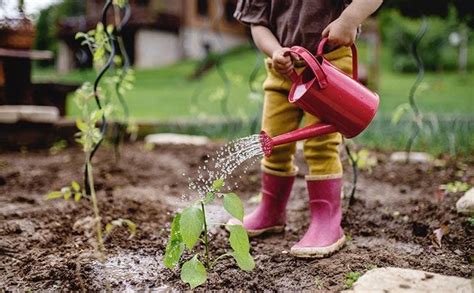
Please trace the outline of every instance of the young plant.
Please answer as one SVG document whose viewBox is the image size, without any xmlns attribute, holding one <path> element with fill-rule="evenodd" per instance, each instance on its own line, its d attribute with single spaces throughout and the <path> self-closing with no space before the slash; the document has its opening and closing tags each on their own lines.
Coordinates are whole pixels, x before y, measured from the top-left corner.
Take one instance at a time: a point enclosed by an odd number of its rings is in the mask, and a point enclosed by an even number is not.
<svg viewBox="0 0 474 293">
<path fill-rule="evenodd" d="M 77 142 L 82 145 L 82 149 L 85 155 L 86 175 L 87 182 L 89 183 L 89 191 L 81 189 L 80 185 L 75 181 L 72 182 L 70 187 L 64 187 L 59 191 L 53 191 L 47 195 L 47 199 L 51 199 L 64 198 L 66 201 L 73 197 L 76 202 L 81 200 L 81 198 L 86 197 L 91 200 L 92 208 L 94 215 L 94 219 L 96 234 L 98 251 L 103 259 L 105 250 L 104 243 L 104 235 L 108 235 L 117 226 L 127 226 L 133 236 L 135 234 L 136 226 L 132 221 L 120 219 L 107 224 L 105 231 L 103 231 L 94 184 L 93 171 L 93 167 L 91 161 L 92 154 L 97 144 L 101 141 L 102 137 L 100 129 L 96 126 L 98 121 L 102 118 L 106 109 L 95 110 L 91 108 L 90 102 L 94 95 L 91 84 L 86 82 L 75 92 L 74 100 L 81 111 L 82 117 L 76 120 L 76 125 L 79 130 Z"/>
<path fill-rule="evenodd" d="M 248 236 L 246 231 L 242 225 L 225 225 L 230 232 L 229 241 L 232 250 L 217 257 L 213 257 L 210 250 L 208 235 L 208 231 L 209 223 L 207 222 L 205 210 L 206 206 L 214 201 L 217 196 L 222 196 L 224 209 L 232 216 L 243 222 L 244 213 L 243 204 L 239 197 L 233 193 L 221 193 L 220 191 L 224 183 L 223 179 L 218 179 L 212 183 L 212 191 L 207 193 L 205 197 L 175 215 L 171 225 L 171 231 L 164 258 L 164 262 L 165 266 L 171 269 L 179 265 L 182 256 L 185 250 L 189 251 L 193 256 L 182 264 L 181 269 L 181 280 L 189 284 L 192 289 L 205 283 L 207 279 L 207 272 L 212 269 L 217 262 L 226 257 L 233 257 L 239 268 L 245 271 L 251 271 L 256 266 L 250 252 L 250 245 Z M 197 246 L 198 241 L 202 243 L 203 247 Z"/>
<path fill-rule="evenodd" d="M 106 3 L 106 7 L 113 7 L 115 26 L 110 24 L 105 28 L 103 22 L 99 22 L 95 28 L 86 33 L 80 32 L 76 34 L 76 39 L 82 40 L 81 45 L 87 46 L 92 53 L 94 66 L 98 71 L 98 77 L 103 78 L 105 83 L 101 89 L 104 95 L 103 103 L 109 105 L 109 109 L 108 118 L 113 118 L 115 122 L 112 132 L 112 141 L 117 161 L 120 156 L 120 146 L 123 142 L 126 133 L 129 129 L 129 109 L 125 100 L 125 96 L 127 92 L 133 89 L 135 79 L 134 72 L 131 68 L 130 64 L 130 60 L 126 51 L 122 36 L 122 30 L 130 18 L 130 6 L 127 0 L 110 0 Z M 125 11 L 122 19 L 121 17 L 121 10 Z M 105 76 L 106 71 L 113 74 Z M 95 85 L 97 90 L 97 81 Z"/>
<path fill-rule="evenodd" d="M 94 183 L 92 160 L 95 153 L 101 144 L 106 130 L 106 117 L 110 115 L 112 107 L 102 95 L 106 90 L 101 89 L 99 85 L 101 80 L 113 64 L 116 53 L 115 44 L 112 35 L 114 28 L 110 25 L 105 28 L 107 12 L 113 5 L 125 5 L 126 0 L 118 1 L 107 0 L 102 11 L 102 20 L 97 24 L 96 29 L 86 33 L 78 33 L 75 39 L 82 39 L 82 45 L 87 45 L 92 53 L 94 66 L 98 71 L 96 78 L 93 84 L 86 82 L 75 92 L 74 100 L 81 112 L 81 117 L 76 120 L 76 125 L 79 130 L 78 137 L 76 141 L 82 145 L 82 149 L 85 157 L 84 172 L 84 189 L 81 190 L 80 185 L 75 181 L 72 182 L 70 187 L 65 187 L 58 191 L 53 191 L 47 195 L 47 199 L 63 198 L 68 201 L 73 195 L 76 202 L 84 198 L 90 199 L 91 203 L 91 208 L 94 214 L 94 222 L 97 245 L 93 245 L 97 248 L 101 259 L 104 259 L 105 248 L 104 245 L 104 239 L 113 231 L 118 227 L 124 226 L 128 228 L 132 237 L 136 231 L 136 225 L 131 221 L 127 219 L 117 219 L 106 225 L 105 230 L 103 230 Z M 127 82 L 132 80 L 125 75 Z M 96 107 L 93 107 L 93 100 L 95 100 Z M 129 87 L 126 82 L 122 86 Z M 100 128 L 96 125 L 101 122 Z"/>
<path fill-rule="evenodd" d="M 443 184 L 439 186 L 440 189 L 446 191 L 447 193 L 451 193 L 464 192 L 468 190 L 470 186 L 468 185 L 470 184 L 463 182 L 459 181 L 455 180 L 457 181 L 446 183 L 448 184 Z"/>
<path fill-rule="evenodd" d="M 347 273 L 345 277 L 344 287 L 345 289 L 349 289 L 352 288 L 353 284 L 360 278 L 361 274 L 360 272 L 354 272 L 350 271 L 352 272 Z"/>
</svg>

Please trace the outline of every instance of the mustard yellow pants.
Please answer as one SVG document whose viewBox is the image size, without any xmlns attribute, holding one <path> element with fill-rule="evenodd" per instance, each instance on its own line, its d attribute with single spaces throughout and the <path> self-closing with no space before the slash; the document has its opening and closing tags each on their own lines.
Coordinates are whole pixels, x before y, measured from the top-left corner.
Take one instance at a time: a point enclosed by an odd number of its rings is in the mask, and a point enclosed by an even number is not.
<svg viewBox="0 0 474 293">
<path fill-rule="evenodd" d="M 319 121 L 317 117 L 305 112 L 293 104 L 289 103 L 288 98 L 289 90 L 291 86 L 291 80 L 287 77 L 281 75 L 272 68 L 271 58 L 265 61 L 267 73 L 267 77 L 263 85 L 265 93 L 264 102 L 262 128 L 266 132 L 272 137 L 295 130 L 300 126 L 302 120 L 304 120 L 304 126 L 316 123 Z M 304 140 L 304 156 L 309 168 L 310 175 L 315 177 L 341 175 L 342 173 L 342 167 L 340 159 L 338 146 L 341 142 L 342 138 L 339 132 L 327 135 Z M 298 169 L 294 166 L 293 157 L 296 150 L 296 142 L 283 145 L 277 146 L 273 149 L 271 156 L 265 157 L 262 161 L 262 168 L 265 172 L 283 176 L 289 176 L 296 175 Z M 350 48 L 346 47 L 341 47 L 325 55 L 325 58 L 337 67 L 348 74 L 352 74 L 352 57 Z M 301 72 L 304 68 L 299 68 L 296 70 Z"/>
</svg>

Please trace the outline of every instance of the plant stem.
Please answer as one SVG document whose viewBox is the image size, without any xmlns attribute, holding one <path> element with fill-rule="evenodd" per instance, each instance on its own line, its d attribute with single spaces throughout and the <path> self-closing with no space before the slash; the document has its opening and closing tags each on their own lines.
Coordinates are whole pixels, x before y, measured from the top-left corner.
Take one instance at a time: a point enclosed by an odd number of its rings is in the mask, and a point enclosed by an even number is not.
<svg viewBox="0 0 474 293">
<path fill-rule="evenodd" d="M 211 265 L 212 267 L 216 264 L 218 260 L 223 259 L 221 258 L 232 256 L 230 253 L 227 253 L 223 254 L 218 257 L 213 261 Z"/>
<path fill-rule="evenodd" d="M 90 190 L 93 209 L 95 217 L 96 224 L 96 228 L 98 244 L 98 249 L 102 259 L 105 259 L 104 255 L 105 249 L 103 241 L 102 230 L 101 220 L 99 211 L 97 201 L 94 184 L 93 177 L 92 165 L 90 161 L 90 154 L 87 154 L 87 165 L 88 175 L 87 173 L 89 183 L 90 185 Z"/>
<path fill-rule="evenodd" d="M 205 211 L 205 206 L 203 201 L 200 201 L 201 205 L 204 222 L 204 236 L 205 254 L 205 263 L 207 268 L 209 269 L 211 268 L 210 261 L 209 252 L 208 233 L 206 216 Z"/>
</svg>

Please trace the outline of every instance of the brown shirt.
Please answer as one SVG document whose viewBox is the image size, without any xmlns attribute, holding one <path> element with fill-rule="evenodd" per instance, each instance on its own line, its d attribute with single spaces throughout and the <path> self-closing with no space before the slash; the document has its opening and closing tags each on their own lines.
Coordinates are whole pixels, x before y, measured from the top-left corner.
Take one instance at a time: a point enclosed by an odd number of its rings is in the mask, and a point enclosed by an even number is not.
<svg viewBox="0 0 474 293">
<path fill-rule="evenodd" d="M 279 41 L 282 46 L 289 47 L 296 45 L 303 46 L 312 52 L 316 52 L 316 48 L 321 38 L 321 34 L 325 27 L 339 16 L 342 12 L 348 0 L 239 0 L 234 15 L 235 18 L 241 22 L 248 25 L 262 25 L 268 27 L 273 33 Z"/>
</svg>

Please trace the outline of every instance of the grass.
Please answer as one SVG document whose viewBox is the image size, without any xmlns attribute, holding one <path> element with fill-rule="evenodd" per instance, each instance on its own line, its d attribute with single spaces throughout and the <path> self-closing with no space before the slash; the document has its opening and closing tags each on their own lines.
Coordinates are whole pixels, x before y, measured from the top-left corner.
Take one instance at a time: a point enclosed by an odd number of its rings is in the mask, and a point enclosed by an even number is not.
<svg viewBox="0 0 474 293">
<path fill-rule="evenodd" d="M 168 119 L 180 117 L 213 116 L 221 115 L 221 100 L 225 94 L 225 84 L 215 69 L 200 80 L 191 81 L 187 78 L 192 74 L 197 65 L 197 61 L 185 61 L 178 64 L 158 69 L 142 70 L 136 70 L 136 85 L 127 98 L 131 114 L 135 118 Z M 247 48 L 242 48 L 229 53 L 224 60 L 224 69 L 231 82 L 228 107 L 233 115 L 245 116 L 248 112 L 255 112 L 259 103 L 249 99 L 248 77 L 256 60 L 255 53 Z M 95 73 L 91 70 L 77 71 L 58 77 L 53 70 L 35 69 L 33 78 L 37 81 L 56 80 L 67 82 L 81 82 L 94 79 Z M 77 110 L 72 103 L 68 103 L 68 113 L 73 116 L 77 114 Z M 263 81 L 263 67 L 260 71 L 259 80 Z"/>
<path fill-rule="evenodd" d="M 215 69 L 198 81 L 191 81 L 187 78 L 196 67 L 197 61 L 185 61 L 178 64 L 157 69 L 143 70 L 136 70 L 136 86 L 129 95 L 128 100 L 132 116 L 136 118 L 144 118 L 163 119 L 179 117 L 194 117 L 198 115 L 222 115 L 220 99 L 225 95 L 225 87 L 223 82 Z M 474 107 L 472 87 L 474 83 L 474 73 L 461 76 L 454 72 L 428 73 L 416 94 L 421 110 L 445 114 L 450 113 L 474 113 Z M 242 116 L 258 110 L 260 104 L 249 98 L 249 92 L 248 79 L 256 61 L 255 52 L 244 46 L 226 55 L 223 60 L 223 67 L 231 82 L 229 97 L 229 106 L 232 115 Z M 379 93 L 381 99 L 380 110 L 381 114 L 391 113 L 396 106 L 407 101 L 408 94 L 411 86 L 416 78 L 416 74 L 403 74 L 391 72 L 384 64 L 381 71 L 381 86 Z M 51 69 L 34 69 L 33 80 L 38 81 L 54 80 L 68 82 L 80 82 L 93 80 L 95 74 L 92 70 L 78 71 L 59 76 Z M 261 89 L 261 83 L 264 79 L 264 69 L 260 68 L 257 80 L 257 88 Z M 68 103 L 68 113 L 73 116 L 77 114 L 77 110 L 72 103 Z"/>
<path fill-rule="evenodd" d="M 127 98 L 132 118 L 171 120 L 176 118 L 201 119 L 206 120 L 210 117 L 223 116 L 223 100 L 227 93 L 225 84 L 216 70 L 212 70 L 200 80 L 191 81 L 187 78 L 192 74 L 199 62 L 188 60 L 177 64 L 157 69 L 137 70 L 135 87 L 130 93 Z M 461 153 L 472 153 L 474 146 L 474 123 L 471 116 L 474 111 L 474 95 L 472 86 L 474 82 L 474 72 L 462 76 L 454 72 L 428 72 L 425 77 L 416 94 L 419 107 L 432 127 L 423 132 L 415 145 L 415 149 L 422 149 L 437 154 L 442 152 Z M 381 100 L 379 111 L 376 119 L 369 128 L 356 142 L 377 148 L 393 150 L 403 149 L 410 134 L 411 125 L 407 115 L 397 127 L 390 124 L 390 117 L 397 106 L 408 101 L 408 94 L 417 74 L 403 74 L 390 71 L 387 57 L 382 50 L 379 96 Z M 256 52 L 245 46 L 227 53 L 223 58 L 223 67 L 231 85 L 228 94 L 227 108 L 231 118 L 247 120 L 256 118 L 261 111 L 262 97 L 255 99 L 255 95 L 250 94 L 248 80 L 257 60 Z M 95 74 L 93 70 L 77 71 L 58 76 L 52 69 L 44 69 L 34 68 L 33 77 L 35 81 L 52 81 L 73 82 L 93 81 Z M 221 127 L 214 131 L 205 130 L 203 134 L 220 136 L 227 131 L 232 133 L 223 136 L 236 135 L 245 135 L 248 131 L 240 131 L 227 127 Z M 265 76 L 265 69 L 261 66 L 255 82 L 255 88 L 260 89 Z M 69 97 L 67 108 L 69 115 L 74 116 L 79 113 Z M 359 54 L 362 62 L 370 55 L 364 46 L 360 46 Z M 179 128 L 171 131 L 185 132 L 188 130 Z M 195 128 L 190 132 L 197 132 Z"/>
</svg>

